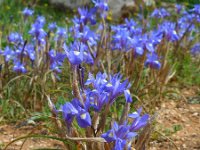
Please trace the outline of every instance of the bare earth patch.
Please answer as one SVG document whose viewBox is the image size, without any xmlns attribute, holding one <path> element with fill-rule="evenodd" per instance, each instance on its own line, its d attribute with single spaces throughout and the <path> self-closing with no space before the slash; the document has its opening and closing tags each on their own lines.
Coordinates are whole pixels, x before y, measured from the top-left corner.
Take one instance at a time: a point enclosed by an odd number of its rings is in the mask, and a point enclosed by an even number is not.
<svg viewBox="0 0 200 150">
<path fill-rule="evenodd" d="M 167 137 L 161 136 L 156 140 L 151 142 L 151 146 L 150 150 L 172 150 L 176 149 L 174 145 L 175 144 L 179 150 L 200 150 L 200 100 L 200 96 L 195 94 L 194 90 L 183 89 L 182 93 L 185 98 L 180 100 L 169 100 L 162 104 L 162 108 L 157 119 L 158 125 L 157 123 L 156 129 L 162 133 Z M 168 140 L 167 138 L 170 138 L 173 142 L 173 143 Z M 194 102 L 191 101 L 193 100 Z"/>
<path fill-rule="evenodd" d="M 37 129 L 36 127 L 28 125 L 29 126 L 24 126 L 19 128 L 17 127 L 16 129 L 16 125 L 2 125 L 4 126 L 0 126 L 0 149 L 3 148 L 1 149 L 5 148 L 5 145 L 9 143 L 11 141 L 15 139 L 20 137 L 25 136 L 31 133 L 42 135 L 48 135 L 48 131 L 43 129 L 44 130 Z M 17 141 L 8 147 L 7 150 L 17 150 L 21 149 L 23 150 L 38 149 L 47 148 L 51 149 L 55 149 L 59 150 L 60 149 L 64 149 L 63 145 L 62 143 L 51 139 L 37 138 L 28 138 L 24 143 L 24 139 L 22 140 Z M 22 146 L 23 143 L 23 148 Z"/>
</svg>

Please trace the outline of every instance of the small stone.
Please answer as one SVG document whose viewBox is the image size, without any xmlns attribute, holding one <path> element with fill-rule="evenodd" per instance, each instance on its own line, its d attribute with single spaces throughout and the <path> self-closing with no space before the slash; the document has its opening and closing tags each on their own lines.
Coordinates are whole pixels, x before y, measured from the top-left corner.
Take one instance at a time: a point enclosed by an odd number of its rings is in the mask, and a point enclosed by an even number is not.
<svg viewBox="0 0 200 150">
<path fill-rule="evenodd" d="M 191 115 L 193 116 L 198 116 L 199 114 L 200 113 L 196 112 Z"/>
<path fill-rule="evenodd" d="M 19 146 L 23 144 L 23 142 L 22 141 L 18 141 L 14 143 L 16 144 L 15 145 Z"/>
<path fill-rule="evenodd" d="M 121 9 L 125 6 L 134 6 L 135 4 L 133 0 L 109 0 L 108 3 L 109 8 L 112 12 L 112 14 L 116 17 L 120 17 L 119 15 L 121 11 Z M 88 4 L 88 3 L 92 1 L 88 0 L 50 0 L 51 3 L 57 5 L 65 6 L 70 8 L 72 9 L 77 8 L 84 5 Z"/>
</svg>

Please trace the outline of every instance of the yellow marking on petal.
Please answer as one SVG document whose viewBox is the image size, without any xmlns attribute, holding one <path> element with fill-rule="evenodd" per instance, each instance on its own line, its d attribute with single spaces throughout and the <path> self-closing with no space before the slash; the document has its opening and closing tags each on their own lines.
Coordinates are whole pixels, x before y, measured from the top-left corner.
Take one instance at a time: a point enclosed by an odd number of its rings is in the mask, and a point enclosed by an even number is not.
<svg viewBox="0 0 200 150">
<path fill-rule="evenodd" d="M 126 90 L 128 95 L 129 93 L 130 95 L 130 90 Z"/>
<path fill-rule="evenodd" d="M 81 119 L 86 119 L 86 113 L 82 113 L 84 114 L 81 114 Z"/>
<path fill-rule="evenodd" d="M 108 87 L 112 87 L 112 84 L 110 83 L 107 84 Z"/>
<path fill-rule="evenodd" d="M 109 137 L 113 137 L 113 133 L 111 131 L 108 135 Z"/>
</svg>

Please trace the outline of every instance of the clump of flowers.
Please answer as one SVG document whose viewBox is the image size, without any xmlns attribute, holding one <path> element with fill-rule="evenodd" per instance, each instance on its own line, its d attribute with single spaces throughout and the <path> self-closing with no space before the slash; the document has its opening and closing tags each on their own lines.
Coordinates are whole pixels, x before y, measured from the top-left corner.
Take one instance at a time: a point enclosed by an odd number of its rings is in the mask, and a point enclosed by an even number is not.
<svg viewBox="0 0 200 150">
<path fill-rule="evenodd" d="M 140 130 L 146 128 L 151 124 L 149 114 L 142 115 L 142 108 L 136 110 L 132 105 L 133 101 L 132 94 L 134 94 L 136 99 L 139 94 L 143 99 L 152 99 L 156 96 L 162 99 L 161 95 L 165 88 L 167 83 L 175 73 L 171 68 L 167 58 L 172 55 L 175 60 L 179 60 L 180 49 L 191 49 L 192 55 L 199 55 L 199 44 L 194 44 L 194 33 L 198 34 L 198 24 L 200 19 L 199 4 L 187 12 L 182 6 L 176 6 L 176 12 L 180 12 L 181 16 L 176 21 L 170 20 L 169 16 L 172 15 L 169 11 L 163 8 L 155 9 L 149 17 L 159 19 L 158 23 L 143 20 L 143 24 L 137 21 L 143 19 L 141 15 L 133 19 L 125 19 L 123 24 L 114 25 L 106 23 L 106 18 L 109 8 L 106 0 L 92 0 L 94 8 L 78 8 L 78 15 L 72 19 L 72 24 L 69 28 L 57 26 L 56 22 L 47 23 L 44 16 L 37 16 L 34 23 L 30 24 L 29 20 L 35 11 L 25 8 L 22 13 L 25 23 L 30 26 L 27 37 L 23 33 L 14 32 L 10 32 L 6 39 L 8 44 L 0 51 L 0 55 L 3 59 L 4 63 L 0 71 L 9 80 L 13 78 L 8 75 L 14 72 L 16 77 L 24 73 L 31 78 L 29 85 L 35 88 L 35 81 L 43 93 L 41 99 L 48 95 L 48 86 L 52 87 L 60 81 L 63 74 L 63 68 L 67 68 L 73 72 L 69 82 L 72 86 L 72 92 L 73 98 L 57 108 L 48 96 L 49 105 L 58 127 L 59 133 L 63 133 L 62 138 L 80 143 L 89 149 L 103 149 L 105 145 L 110 149 L 118 150 L 125 149 L 130 149 L 141 142 L 137 141 L 142 133 Z M 145 106 L 154 105 L 152 101 L 147 101 Z M 62 116 L 62 125 L 59 121 L 60 116 Z M 89 74 L 87 80 L 84 79 L 87 73 Z M 33 90 L 31 87 L 28 93 Z M 101 20 L 98 24 L 96 20 Z M 123 80 L 124 75 L 127 79 Z M 113 111 L 115 109 L 120 112 Z M 148 95 L 143 97 L 141 95 Z"/>
</svg>

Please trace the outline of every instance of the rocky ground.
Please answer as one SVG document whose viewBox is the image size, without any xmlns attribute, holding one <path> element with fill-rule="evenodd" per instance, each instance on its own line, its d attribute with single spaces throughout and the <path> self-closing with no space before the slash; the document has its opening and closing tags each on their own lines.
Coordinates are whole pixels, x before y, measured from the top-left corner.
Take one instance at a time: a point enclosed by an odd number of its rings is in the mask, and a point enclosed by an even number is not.
<svg viewBox="0 0 200 150">
<path fill-rule="evenodd" d="M 155 128 L 156 132 L 152 135 L 152 139 L 150 143 L 150 150 L 177 150 L 175 149 L 184 150 L 200 150 L 200 95 L 198 95 L 199 91 L 189 88 L 191 89 L 186 89 L 182 90 L 182 95 L 180 99 L 176 100 L 170 98 L 162 104 L 162 108 L 159 112 L 159 116 L 157 118 L 157 123 Z M 16 125 L 0 125 L 0 149 L 4 148 L 6 144 L 18 137 L 20 137 L 32 133 L 37 133 L 43 135 L 48 135 L 48 130 L 43 128 L 29 125 Z M 16 150 L 23 149 L 21 150 L 38 149 L 47 148 L 60 149 L 64 149 L 63 145 L 59 142 L 54 140 L 49 139 L 31 138 L 25 141 L 23 140 L 17 141 L 7 148 L 9 150 Z"/>
<path fill-rule="evenodd" d="M 166 102 L 162 104 L 162 108 L 157 119 L 158 124 L 157 125 L 155 130 L 156 130 L 160 131 L 157 134 L 157 139 L 151 142 L 150 145 L 150 150 L 177 150 L 175 149 L 184 150 L 200 150 L 200 95 L 198 95 L 196 90 L 192 89 L 185 89 L 181 91 L 182 95 L 182 96 L 180 100 L 172 100 L 170 99 L 166 101 Z"/>
</svg>

